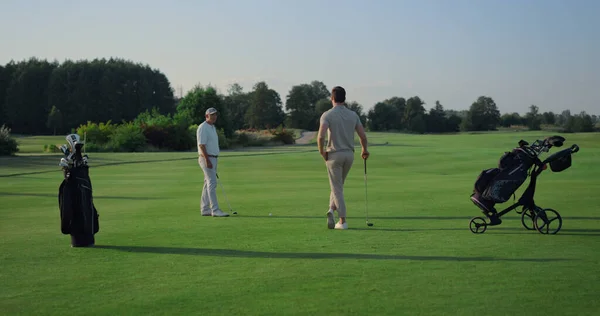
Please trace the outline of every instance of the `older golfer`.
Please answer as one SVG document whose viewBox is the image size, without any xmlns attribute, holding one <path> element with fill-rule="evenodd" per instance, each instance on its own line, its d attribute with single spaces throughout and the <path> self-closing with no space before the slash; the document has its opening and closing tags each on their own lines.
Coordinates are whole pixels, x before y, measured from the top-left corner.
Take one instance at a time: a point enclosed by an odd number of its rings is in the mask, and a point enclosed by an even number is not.
<svg viewBox="0 0 600 316">
<path fill-rule="evenodd" d="M 205 121 L 198 126 L 197 133 L 197 140 L 199 157 L 198 162 L 204 174 L 204 181 L 200 204 L 201 212 L 201 216 L 226 217 L 230 215 L 222 211 L 219 207 L 216 191 L 217 187 L 217 161 L 220 150 L 219 145 L 218 135 L 214 124 L 217 119 L 217 110 L 214 108 L 208 108 L 205 113 Z"/>
<path fill-rule="evenodd" d="M 343 191 L 345 180 L 352 166 L 354 159 L 354 132 L 356 131 L 360 139 L 360 143 L 362 147 L 361 157 L 366 160 L 369 156 L 367 149 L 367 138 L 358 114 L 348 108 L 345 103 L 346 95 L 344 88 L 337 86 L 332 89 L 331 99 L 333 107 L 321 115 L 318 135 L 318 145 L 319 151 L 325 160 L 331 189 L 330 198 L 330 207 L 326 214 L 327 216 L 327 225 L 329 229 L 347 229 L 348 227 L 346 220 L 346 207 Z M 335 224 L 334 215 L 334 211 L 338 211 L 339 221 Z M 325 131 L 327 131 L 328 140 L 326 148 L 324 148 Z"/>
</svg>

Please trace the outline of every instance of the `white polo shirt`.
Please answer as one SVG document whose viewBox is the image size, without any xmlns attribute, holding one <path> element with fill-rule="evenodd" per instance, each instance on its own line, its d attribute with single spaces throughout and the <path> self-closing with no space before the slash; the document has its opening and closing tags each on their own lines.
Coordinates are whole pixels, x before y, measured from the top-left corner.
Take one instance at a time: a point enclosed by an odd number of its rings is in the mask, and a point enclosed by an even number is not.
<svg viewBox="0 0 600 316">
<path fill-rule="evenodd" d="M 206 147 L 207 155 L 218 156 L 220 152 L 218 136 L 215 126 L 210 124 L 205 121 L 198 126 L 197 133 L 197 145 L 204 144 Z M 199 155 L 202 155 L 202 152 L 198 146 L 198 151 Z"/>
</svg>

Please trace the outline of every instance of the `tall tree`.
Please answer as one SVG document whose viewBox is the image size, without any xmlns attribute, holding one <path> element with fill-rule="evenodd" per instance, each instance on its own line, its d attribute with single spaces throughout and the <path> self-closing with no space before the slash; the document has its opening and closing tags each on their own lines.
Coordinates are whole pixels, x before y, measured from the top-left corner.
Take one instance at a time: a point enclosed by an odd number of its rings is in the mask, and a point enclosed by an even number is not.
<svg viewBox="0 0 600 316">
<path fill-rule="evenodd" d="M 541 125 L 542 119 L 540 114 L 539 113 L 539 109 L 536 105 L 532 105 L 528 108 L 530 109 L 529 111 L 526 115 L 526 119 L 527 125 L 530 130 L 541 130 Z"/>
<path fill-rule="evenodd" d="M 428 132 L 437 133 L 441 133 L 446 131 L 446 124 L 447 120 L 445 114 L 443 106 L 438 99 L 435 103 L 435 107 L 431 108 L 427 117 L 426 124 L 427 128 L 426 128 Z"/>
<path fill-rule="evenodd" d="M 469 131 L 483 131 L 496 130 L 496 129 L 500 122 L 500 113 L 494 100 L 490 97 L 484 96 L 480 96 L 471 106 L 466 117 L 462 123 L 462 129 Z"/>
<path fill-rule="evenodd" d="M 284 123 L 286 117 L 283 111 L 280 95 L 274 90 L 269 88 L 266 82 L 262 81 L 255 84 L 251 93 L 250 100 L 250 105 L 246 114 L 246 121 L 249 127 L 257 129 L 270 128 L 274 128 Z"/>
<path fill-rule="evenodd" d="M 181 122 L 183 120 L 190 120 L 181 124 L 200 124 L 205 121 L 205 114 L 207 109 L 212 107 L 218 110 L 218 119 L 214 126 L 218 129 L 223 129 L 225 136 L 230 137 L 233 135 L 233 129 L 230 119 L 227 115 L 229 111 L 226 111 L 222 100 L 214 87 L 210 86 L 204 87 L 200 85 L 196 85 L 193 89 L 189 91 L 179 104 L 177 110 L 176 120 Z"/>
<path fill-rule="evenodd" d="M 46 125 L 49 128 L 53 130 L 53 135 L 56 135 L 56 130 L 61 128 L 63 123 L 62 120 L 62 115 L 59 109 L 55 108 L 57 107 L 53 105 L 48 116 L 48 119 Z"/>
<path fill-rule="evenodd" d="M 289 111 L 290 121 L 291 127 L 296 128 L 312 130 L 317 130 L 319 122 L 318 122 L 320 114 L 316 104 L 321 100 L 329 98 L 329 91 L 323 82 L 314 80 L 309 84 L 301 84 L 292 87 L 286 98 L 285 108 Z"/>
<path fill-rule="evenodd" d="M 425 109 L 423 106 L 425 103 L 417 96 L 409 98 L 406 102 L 406 105 L 404 114 L 404 118 L 405 126 L 409 131 L 419 133 L 423 133 L 426 131 L 426 127 L 425 120 L 426 120 L 425 113 Z"/>
<path fill-rule="evenodd" d="M 367 118 L 366 114 L 363 111 L 363 109 L 362 105 L 355 101 L 352 101 L 347 103 L 347 107 L 351 110 L 357 113 L 357 115 L 358 115 L 362 125 L 366 127 L 367 122 Z"/>
<path fill-rule="evenodd" d="M 397 111 L 394 106 L 387 103 L 382 102 L 378 102 L 372 109 L 368 111 L 367 118 L 368 119 L 367 124 L 369 130 L 374 131 L 385 131 L 392 130 L 396 125 L 397 119 Z"/>
<path fill-rule="evenodd" d="M 395 97 L 397 96 L 384 100 L 383 103 L 390 105 L 393 109 L 395 114 L 393 118 L 391 118 L 393 121 L 391 128 L 399 131 L 407 128 L 404 116 L 406 105 L 406 99 L 402 97 Z"/>
<path fill-rule="evenodd" d="M 5 110 L 5 106 L 6 92 L 12 80 L 12 74 L 14 71 L 15 65 L 12 61 L 6 65 L 6 67 L 0 65 L 0 126 L 4 125 L 7 121 L 7 115 Z"/>
<path fill-rule="evenodd" d="M 249 94 L 244 92 L 242 86 L 237 83 L 235 83 L 228 88 L 228 95 L 224 97 L 224 104 L 228 112 L 230 117 L 233 130 L 238 130 L 247 127 L 245 120 L 245 115 L 250 105 Z"/>
<path fill-rule="evenodd" d="M 57 67 L 57 62 L 52 63 L 34 58 L 30 58 L 29 60 L 19 63 L 15 68 L 13 75 L 6 91 L 4 109 L 6 116 L 6 120 L 12 128 L 12 133 L 23 133 L 44 134 L 47 130 L 45 124 L 50 108 L 48 105 L 47 93 L 48 81 L 53 69 Z"/>
<path fill-rule="evenodd" d="M 544 112 L 542 115 L 542 123 L 545 124 L 549 125 L 553 125 L 555 124 L 556 116 L 553 112 L 549 111 L 551 112 Z"/>
<path fill-rule="evenodd" d="M 521 117 L 519 113 L 515 112 L 511 113 L 506 113 L 501 116 L 500 121 L 500 125 L 504 127 L 508 127 L 516 125 L 520 125 L 524 123 L 525 119 Z"/>
</svg>

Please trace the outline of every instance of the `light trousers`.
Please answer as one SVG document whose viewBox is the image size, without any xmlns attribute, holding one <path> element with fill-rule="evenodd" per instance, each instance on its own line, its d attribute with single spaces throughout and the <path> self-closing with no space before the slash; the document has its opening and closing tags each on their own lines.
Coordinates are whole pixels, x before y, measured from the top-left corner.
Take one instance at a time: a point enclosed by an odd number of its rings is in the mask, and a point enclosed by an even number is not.
<svg viewBox="0 0 600 316">
<path fill-rule="evenodd" d="M 339 217 L 346 217 L 346 206 L 344 196 L 344 184 L 347 176 L 352 166 L 354 159 L 354 151 L 340 151 L 338 152 L 329 152 L 326 163 L 329 179 L 331 191 L 330 196 L 330 208 L 337 211 Z"/>
<path fill-rule="evenodd" d="M 217 170 L 217 158 L 213 157 L 208 157 L 212 164 L 212 168 L 208 168 L 204 157 L 200 156 L 198 160 L 201 168 L 204 174 L 204 181 L 200 203 L 201 212 L 213 212 L 219 210 L 219 205 L 217 199 L 217 176 L 216 178 Z"/>
</svg>

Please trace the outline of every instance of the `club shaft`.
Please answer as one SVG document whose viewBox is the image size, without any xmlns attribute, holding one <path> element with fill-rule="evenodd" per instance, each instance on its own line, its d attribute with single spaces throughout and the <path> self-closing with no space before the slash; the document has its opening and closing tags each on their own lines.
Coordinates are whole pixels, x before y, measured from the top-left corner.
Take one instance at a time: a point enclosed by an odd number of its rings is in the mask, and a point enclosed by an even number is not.
<svg viewBox="0 0 600 316">
<path fill-rule="evenodd" d="M 367 173 L 366 158 L 364 161 L 364 175 L 365 193 L 365 211 L 366 219 L 367 223 L 369 220 L 368 212 L 368 208 L 367 189 Z"/>
<path fill-rule="evenodd" d="M 231 204 L 230 204 L 228 199 L 224 188 L 218 176 L 218 173 L 217 176 L 218 182 L 224 195 L 229 207 L 230 211 L 232 211 Z"/>
</svg>

